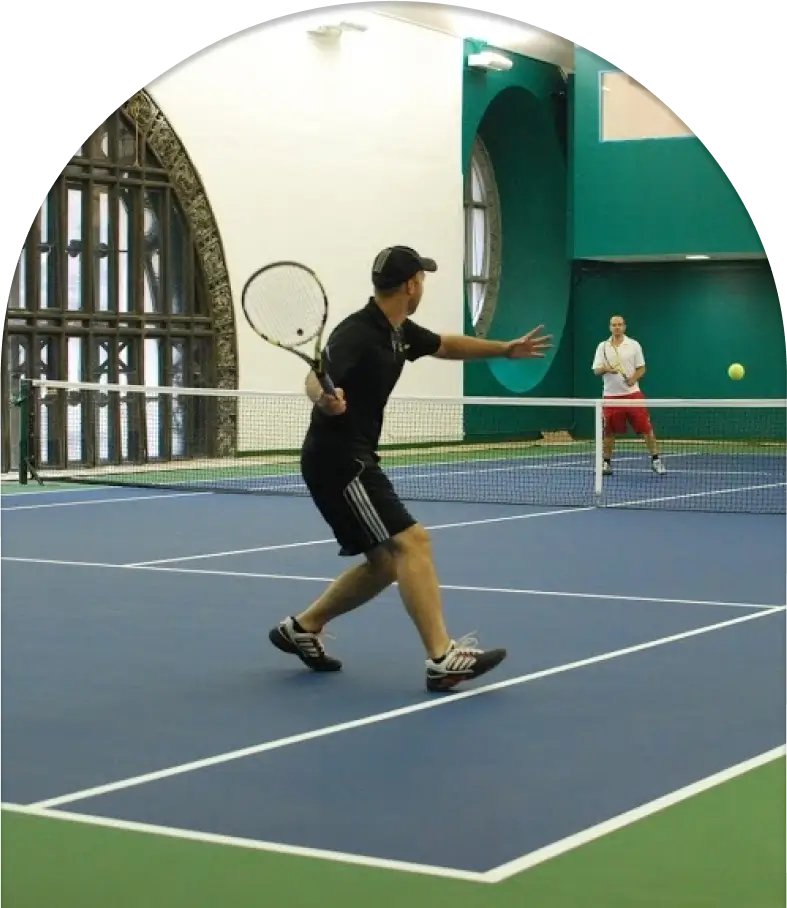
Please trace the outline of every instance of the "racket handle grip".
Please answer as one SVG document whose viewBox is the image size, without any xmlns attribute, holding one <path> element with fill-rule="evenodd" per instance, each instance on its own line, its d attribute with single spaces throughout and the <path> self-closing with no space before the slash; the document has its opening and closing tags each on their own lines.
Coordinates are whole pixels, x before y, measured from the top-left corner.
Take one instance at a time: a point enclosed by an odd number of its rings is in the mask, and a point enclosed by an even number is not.
<svg viewBox="0 0 787 908">
<path fill-rule="evenodd" d="M 325 393 L 331 396 L 335 396 L 336 390 L 332 381 L 326 372 L 323 371 L 316 373 L 319 382 Z"/>
</svg>

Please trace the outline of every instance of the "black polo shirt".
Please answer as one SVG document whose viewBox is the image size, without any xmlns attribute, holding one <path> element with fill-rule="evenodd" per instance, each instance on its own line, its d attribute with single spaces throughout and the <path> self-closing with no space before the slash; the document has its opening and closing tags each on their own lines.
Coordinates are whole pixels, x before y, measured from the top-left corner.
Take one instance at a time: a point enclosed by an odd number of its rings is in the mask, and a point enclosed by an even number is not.
<svg viewBox="0 0 787 908">
<path fill-rule="evenodd" d="M 374 455 L 381 435 L 385 407 L 407 361 L 414 361 L 424 356 L 435 354 L 441 345 L 441 337 L 407 319 L 397 330 L 394 326 L 371 297 L 367 305 L 344 319 L 332 332 L 323 351 L 325 367 L 335 386 L 345 392 L 347 411 L 339 416 L 329 416 L 314 406 L 304 449 L 327 454 L 365 456 Z"/>
</svg>

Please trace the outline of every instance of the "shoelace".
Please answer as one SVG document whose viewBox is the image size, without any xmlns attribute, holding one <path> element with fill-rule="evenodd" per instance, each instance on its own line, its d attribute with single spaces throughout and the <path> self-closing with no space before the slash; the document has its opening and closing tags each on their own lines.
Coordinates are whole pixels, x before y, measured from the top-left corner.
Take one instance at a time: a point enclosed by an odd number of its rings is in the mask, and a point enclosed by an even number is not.
<svg viewBox="0 0 787 908">
<path fill-rule="evenodd" d="M 445 667 L 450 668 L 452 661 L 463 656 L 471 656 L 482 652 L 478 645 L 478 641 L 476 637 L 471 634 L 467 634 L 453 642 L 446 656 Z"/>
</svg>

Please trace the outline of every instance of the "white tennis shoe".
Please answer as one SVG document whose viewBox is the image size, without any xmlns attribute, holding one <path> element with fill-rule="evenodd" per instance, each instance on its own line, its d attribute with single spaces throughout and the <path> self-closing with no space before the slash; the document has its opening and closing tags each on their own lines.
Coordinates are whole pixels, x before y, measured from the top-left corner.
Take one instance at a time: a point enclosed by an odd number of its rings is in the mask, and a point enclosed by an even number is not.
<svg viewBox="0 0 787 908">
<path fill-rule="evenodd" d="M 507 651 L 503 649 L 484 650 L 479 648 L 475 638 L 468 635 L 456 641 L 452 641 L 446 655 L 438 661 L 426 659 L 426 686 L 429 691 L 443 692 L 451 689 L 460 683 L 477 678 L 498 666 L 507 657 Z"/>
</svg>

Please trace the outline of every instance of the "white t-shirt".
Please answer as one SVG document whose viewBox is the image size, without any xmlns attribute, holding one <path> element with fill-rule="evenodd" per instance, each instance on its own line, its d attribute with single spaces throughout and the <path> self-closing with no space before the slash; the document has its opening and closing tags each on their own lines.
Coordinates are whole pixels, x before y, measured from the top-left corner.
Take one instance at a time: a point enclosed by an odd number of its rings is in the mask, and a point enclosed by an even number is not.
<svg viewBox="0 0 787 908">
<path fill-rule="evenodd" d="M 630 377 L 639 368 L 645 365 L 644 357 L 641 345 L 634 339 L 624 336 L 621 343 L 616 346 L 612 344 L 611 339 L 606 340 L 598 345 L 592 367 L 594 369 L 604 366 L 616 367 L 619 363 L 626 376 Z M 631 394 L 640 391 L 638 382 L 628 386 L 623 376 L 617 372 L 610 372 L 602 375 L 603 383 L 603 395 L 611 397 Z"/>
</svg>

